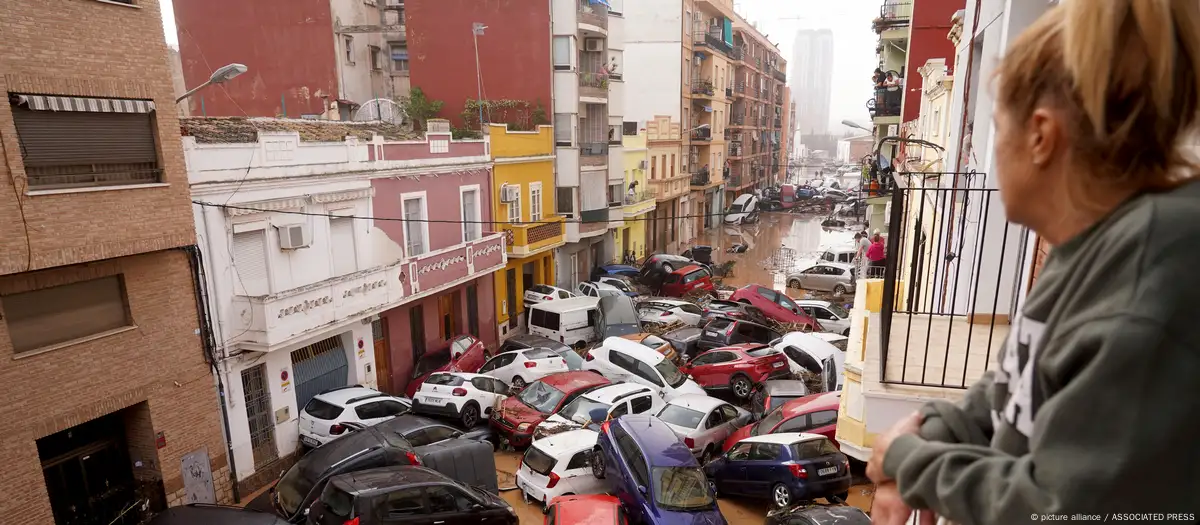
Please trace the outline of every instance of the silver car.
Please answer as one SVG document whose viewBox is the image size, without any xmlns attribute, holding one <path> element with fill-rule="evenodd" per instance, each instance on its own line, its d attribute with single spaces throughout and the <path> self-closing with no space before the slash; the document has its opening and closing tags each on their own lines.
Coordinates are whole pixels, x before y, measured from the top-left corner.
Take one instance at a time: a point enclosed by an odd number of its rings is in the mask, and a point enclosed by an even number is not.
<svg viewBox="0 0 1200 525">
<path fill-rule="evenodd" d="M 796 300 L 796 304 L 810 316 L 817 319 L 824 331 L 849 336 L 851 322 L 848 311 L 840 305 L 829 301 L 817 300 Z"/>
<path fill-rule="evenodd" d="M 723 444 L 727 437 L 750 421 L 750 412 L 717 398 L 701 394 L 686 394 L 670 399 L 658 414 L 658 418 L 666 423 L 700 461 L 702 466 L 721 454 Z"/>
<path fill-rule="evenodd" d="M 832 292 L 837 295 L 855 292 L 855 270 L 852 264 L 828 262 L 820 262 L 799 271 L 789 273 L 786 278 L 787 286 L 791 288 L 802 288 L 808 290 Z"/>
</svg>

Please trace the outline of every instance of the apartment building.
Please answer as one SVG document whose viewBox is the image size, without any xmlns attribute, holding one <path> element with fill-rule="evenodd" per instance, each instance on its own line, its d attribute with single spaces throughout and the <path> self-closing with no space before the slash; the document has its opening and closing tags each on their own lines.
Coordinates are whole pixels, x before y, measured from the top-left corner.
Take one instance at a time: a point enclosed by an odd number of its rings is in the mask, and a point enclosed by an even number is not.
<svg viewBox="0 0 1200 525">
<path fill-rule="evenodd" d="M 494 164 L 491 191 L 492 209 L 497 210 L 497 231 L 505 235 L 508 263 L 494 275 L 497 324 L 500 340 L 522 332 L 527 325 L 523 298 L 525 291 L 538 284 L 556 285 L 554 251 L 565 244 L 564 217 L 556 212 L 554 162 L 555 147 L 552 126 L 539 126 L 533 131 L 512 131 L 505 125 L 491 124 L 489 128 L 490 155 Z"/>
<path fill-rule="evenodd" d="M 682 121 L 687 132 L 683 135 L 685 156 L 681 169 L 689 175 L 690 193 L 679 214 L 685 217 L 682 239 L 686 241 L 701 230 L 720 225 L 720 213 L 726 200 L 719 196 L 721 185 L 726 184 L 725 169 L 733 137 L 731 125 L 731 109 L 734 103 L 734 61 L 735 55 L 734 13 L 732 2 L 723 0 L 684 1 L 684 29 L 683 48 L 689 59 L 683 70 L 683 105 Z"/>
<path fill-rule="evenodd" d="M 754 27 L 739 16 L 735 15 L 734 32 L 734 59 L 735 70 L 733 88 L 734 103 L 731 108 L 730 181 L 727 186 L 727 199 L 731 201 L 736 195 L 751 189 L 760 189 L 786 178 L 786 152 L 783 145 L 790 141 L 790 126 L 785 128 L 784 123 L 790 116 L 785 109 L 790 107 L 786 83 L 786 63 L 777 47 Z"/>
<path fill-rule="evenodd" d="M 553 121 L 555 136 L 556 207 L 566 218 L 566 245 L 556 250 L 558 286 L 570 287 L 587 280 L 593 267 L 619 260 L 613 230 L 623 225 L 624 157 L 622 150 L 624 96 L 624 17 L 622 1 L 592 0 L 554 0 L 550 3 L 553 58 Z"/>
<path fill-rule="evenodd" d="M 682 124 L 662 114 L 646 123 L 646 140 L 649 159 L 647 177 L 648 190 L 655 200 L 655 210 L 649 214 L 649 222 L 647 226 L 647 241 L 652 251 L 665 251 L 676 253 L 679 246 L 690 239 L 683 230 L 685 225 L 690 193 L 690 175 L 685 172 L 678 171 L 678 163 L 683 156 L 684 145 Z"/>
<path fill-rule="evenodd" d="M 650 158 L 646 131 L 637 129 L 636 123 L 626 122 L 623 139 L 625 187 L 623 214 L 625 218 L 625 224 L 615 232 L 615 243 L 622 258 L 628 255 L 638 261 L 650 254 L 648 231 L 649 215 L 654 212 L 657 206 L 654 194 L 648 186 L 647 174 Z"/>
<path fill-rule="evenodd" d="M 31 523 L 109 524 L 132 506 L 123 519 L 137 520 L 166 506 L 190 502 L 227 503 L 232 500 L 229 460 L 221 431 L 221 417 L 209 361 L 208 321 L 199 313 L 194 273 L 198 261 L 166 47 L 158 1 L 77 1 L 61 3 L 50 12 L 44 2 L 14 0 L 0 10 L 5 46 L 0 55 L 0 90 L 8 101 L 0 109 L 0 171 L 7 179 L 0 200 L 0 338 L 0 388 L 12 422 L 0 450 L 6 473 L 0 481 L 0 515 Z"/>
</svg>

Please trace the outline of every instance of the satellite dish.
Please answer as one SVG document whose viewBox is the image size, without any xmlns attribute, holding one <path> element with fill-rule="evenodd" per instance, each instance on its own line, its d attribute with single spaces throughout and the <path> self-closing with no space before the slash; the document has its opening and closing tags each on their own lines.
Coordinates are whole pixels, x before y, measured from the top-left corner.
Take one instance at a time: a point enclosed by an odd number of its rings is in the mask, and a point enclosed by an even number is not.
<svg viewBox="0 0 1200 525">
<path fill-rule="evenodd" d="M 368 101 L 362 104 L 355 113 L 353 119 L 355 121 L 381 121 L 396 125 L 403 126 L 410 124 L 410 121 L 403 107 L 399 104 L 389 99 L 377 98 Z"/>
</svg>

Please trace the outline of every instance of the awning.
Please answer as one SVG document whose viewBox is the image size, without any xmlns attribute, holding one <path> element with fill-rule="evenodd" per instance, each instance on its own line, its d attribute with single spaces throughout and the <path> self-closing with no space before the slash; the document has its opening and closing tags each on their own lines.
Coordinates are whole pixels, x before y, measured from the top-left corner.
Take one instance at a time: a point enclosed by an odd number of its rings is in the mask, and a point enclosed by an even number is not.
<svg viewBox="0 0 1200 525">
<path fill-rule="evenodd" d="M 36 95 L 14 95 L 17 105 L 23 105 L 32 110 L 95 112 L 118 113 L 149 113 L 156 110 L 155 102 L 148 100 L 139 100 L 77 97 Z"/>
</svg>

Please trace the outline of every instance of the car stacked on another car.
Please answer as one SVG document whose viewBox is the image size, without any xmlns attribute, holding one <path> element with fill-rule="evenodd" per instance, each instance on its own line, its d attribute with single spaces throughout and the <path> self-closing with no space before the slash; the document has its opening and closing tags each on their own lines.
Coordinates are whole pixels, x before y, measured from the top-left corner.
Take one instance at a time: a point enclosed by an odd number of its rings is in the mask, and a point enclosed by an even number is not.
<svg viewBox="0 0 1200 525">
<path fill-rule="evenodd" d="M 515 350 L 496 355 L 490 359 L 479 368 L 479 373 L 501 379 L 517 390 L 523 389 L 528 383 L 551 374 L 568 371 L 569 369 L 564 358 L 552 350 L 544 348 L 532 348 L 521 350 Z"/>
<path fill-rule="evenodd" d="M 790 401 L 804 397 L 812 394 L 804 381 L 798 380 L 777 379 L 766 381 L 760 388 L 756 389 L 751 398 L 750 404 L 751 420 L 757 421 L 776 408 Z"/>
<path fill-rule="evenodd" d="M 591 370 L 605 377 L 618 381 L 626 381 L 647 386 L 661 393 L 664 400 L 669 400 L 677 395 L 688 394 L 704 394 L 703 390 L 674 364 L 661 354 L 640 344 L 620 338 L 609 337 L 599 346 L 588 351 L 585 357 L 585 370 Z"/>
<path fill-rule="evenodd" d="M 850 313 L 840 305 L 829 301 L 817 300 L 797 300 L 796 304 L 808 315 L 816 319 L 824 331 L 848 336 L 850 332 Z"/>
<path fill-rule="evenodd" d="M 627 288 L 623 289 L 610 283 L 598 282 L 580 282 L 577 287 L 577 295 L 582 296 L 594 297 L 615 296 L 630 296 L 628 295 L 637 296 L 636 292 L 633 292 Z"/>
<path fill-rule="evenodd" d="M 764 498 L 769 498 L 776 508 L 785 508 L 797 501 L 809 501 L 819 498 L 846 500 L 851 483 L 849 460 L 824 435 L 790 432 L 758 436 L 742 440 L 729 451 L 704 467 L 714 491 L 719 494 Z"/>
<path fill-rule="evenodd" d="M 825 391 L 836 391 L 842 388 L 844 373 L 845 352 L 813 334 L 800 332 L 792 332 L 771 343 L 775 351 L 786 356 L 791 371 L 795 376 L 806 372 L 819 376 Z"/>
<path fill-rule="evenodd" d="M 444 372 L 430 375 L 422 385 L 413 399 L 412 409 L 416 413 L 451 418 L 462 423 L 464 428 L 472 428 L 485 418 L 489 417 L 494 407 L 510 393 L 510 386 L 502 381 L 491 376 L 478 374 Z"/>
<path fill-rule="evenodd" d="M 301 444 L 308 447 L 319 447 L 358 428 L 375 425 L 397 415 L 407 413 L 411 408 L 411 400 L 388 395 L 376 390 L 355 385 L 329 390 L 318 394 L 308 401 L 301 410 L 298 419 L 299 432 Z"/>
<path fill-rule="evenodd" d="M 665 298 L 651 298 L 638 303 L 634 306 L 643 323 L 650 323 L 664 325 L 679 323 L 694 327 L 700 324 L 704 312 L 700 307 L 689 301 Z"/>
<path fill-rule="evenodd" d="M 517 334 L 505 339 L 495 354 L 534 348 L 545 348 L 553 351 L 564 358 L 569 370 L 582 370 L 583 358 L 570 347 L 560 342 L 535 334 Z"/>
<path fill-rule="evenodd" d="M 725 439 L 737 429 L 749 421 L 750 415 L 747 411 L 715 397 L 703 395 L 684 395 L 672 399 L 655 415 L 669 425 L 672 430 L 700 461 L 703 466 L 719 454 Z"/>
<path fill-rule="evenodd" d="M 806 325 L 808 331 L 821 331 L 821 326 L 789 297 L 784 293 L 761 286 L 751 284 L 737 290 L 731 295 L 730 300 L 752 305 L 760 309 L 767 318 L 782 323 L 789 323 Z"/>
<path fill-rule="evenodd" d="M 535 284 L 524 292 L 523 297 L 524 308 L 528 308 L 532 305 L 547 301 L 560 300 L 576 297 L 577 295 L 572 291 L 543 284 Z"/>
<path fill-rule="evenodd" d="M 427 376 L 436 372 L 455 371 L 476 373 L 479 369 L 490 356 L 484 344 L 478 339 L 470 335 L 460 335 L 451 340 L 447 347 L 426 353 L 419 358 L 414 366 L 409 382 L 406 388 L 406 394 L 409 398 L 413 396 Z"/>
<path fill-rule="evenodd" d="M 650 333 L 638 333 L 621 336 L 622 339 L 633 341 L 658 352 L 673 362 L 678 362 L 680 358 L 680 354 L 668 340 Z"/>
<path fill-rule="evenodd" d="M 566 495 L 553 498 L 547 507 L 544 525 L 629 525 L 628 518 L 618 499 L 608 495 Z"/>
<path fill-rule="evenodd" d="M 642 413 L 657 414 L 665 405 L 658 393 L 649 387 L 632 383 L 616 383 L 597 388 L 580 396 L 538 425 L 534 431 L 534 442 L 564 429 L 585 428 L 596 430 L 606 420 L 628 414 L 638 414 Z"/>
<path fill-rule="evenodd" d="M 309 525 L 385 525 L 399 523 L 422 524 L 442 524 L 484 523 L 502 525 L 518 525 L 519 521 L 515 509 L 497 495 L 458 481 L 444 474 L 431 469 L 417 466 L 390 466 L 337 475 L 329 479 L 319 500 L 312 506 L 308 519 Z"/>
<path fill-rule="evenodd" d="M 765 314 L 758 308 L 750 304 L 727 300 L 710 300 L 702 311 L 702 316 L 698 326 L 702 326 L 715 317 L 725 317 L 733 319 L 744 320 L 761 324 L 765 324 L 768 320 Z"/>
<path fill-rule="evenodd" d="M 832 440 L 835 439 L 837 419 L 840 406 L 840 392 L 829 392 L 808 396 L 788 402 L 768 413 L 756 423 L 738 429 L 724 443 L 724 450 L 728 450 L 745 438 L 776 433 L 803 432 L 822 435 Z"/>
<path fill-rule="evenodd" d="M 821 262 L 790 273 L 786 277 L 786 282 L 789 288 L 800 288 L 808 290 L 831 292 L 838 296 L 848 293 L 853 293 L 856 288 L 856 271 L 854 265 L 849 263 Z"/>
<path fill-rule="evenodd" d="M 499 409 L 494 411 L 490 420 L 491 427 L 495 430 L 501 443 L 507 443 L 514 447 L 525 447 L 531 442 L 534 429 L 544 420 L 578 397 L 596 388 L 610 384 L 609 380 L 599 374 L 589 371 L 576 371 L 552 374 L 530 384 L 517 395 L 511 396 L 502 401 Z"/>
<path fill-rule="evenodd" d="M 592 430 L 573 430 L 537 440 L 527 448 L 516 474 L 518 487 L 526 497 L 546 506 L 557 497 L 566 494 L 596 494 L 605 492 L 605 485 L 593 475 L 589 463 L 592 449 L 596 446 L 597 432 Z"/>
<path fill-rule="evenodd" d="M 707 351 L 693 358 L 682 369 L 707 391 L 730 391 L 738 399 L 748 399 L 755 387 L 770 379 L 784 378 L 791 375 L 788 365 L 787 358 L 766 344 L 739 344 Z"/>
<path fill-rule="evenodd" d="M 703 332 L 696 344 L 698 351 L 703 351 L 745 343 L 767 344 L 782 337 L 780 333 L 775 330 L 760 324 L 744 320 L 720 317 L 711 319 L 703 328 Z"/>
<path fill-rule="evenodd" d="M 695 293 L 707 294 L 715 298 L 717 294 L 712 279 L 712 274 L 709 268 L 692 264 L 676 270 L 664 276 L 662 284 L 659 290 L 660 294 L 669 297 L 684 297 Z"/>
</svg>

